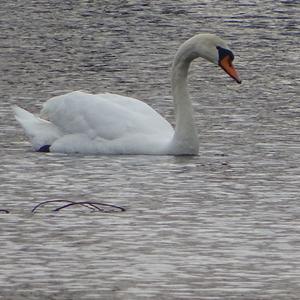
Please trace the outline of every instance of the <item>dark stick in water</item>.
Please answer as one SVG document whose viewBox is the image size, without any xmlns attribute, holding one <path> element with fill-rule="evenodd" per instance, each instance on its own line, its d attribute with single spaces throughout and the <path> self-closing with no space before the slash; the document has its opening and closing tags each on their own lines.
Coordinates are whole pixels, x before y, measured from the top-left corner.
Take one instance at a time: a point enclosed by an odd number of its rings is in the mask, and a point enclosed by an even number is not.
<svg viewBox="0 0 300 300">
<path fill-rule="evenodd" d="M 94 211 L 96 210 L 102 212 L 107 212 L 102 208 L 98 206 L 104 206 L 113 208 L 117 209 L 121 211 L 125 211 L 125 208 L 115 205 L 97 202 L 95 201 L 82 201 L 78 202 L 69 200 L 47 200 L 49 201 L 45 201 L 38 204 L 32 209 L 32 213 L 35 213 L 38 208 L 44 205 L 50 203 L 61 202 L 65 202 L 68 204 L 64 204 L 64 205 L 54 209 L 53 211 L 56 212 L 68 207 L 75 205 L 79 205 L 90 208 L 91 209 Z"/>
</svg>

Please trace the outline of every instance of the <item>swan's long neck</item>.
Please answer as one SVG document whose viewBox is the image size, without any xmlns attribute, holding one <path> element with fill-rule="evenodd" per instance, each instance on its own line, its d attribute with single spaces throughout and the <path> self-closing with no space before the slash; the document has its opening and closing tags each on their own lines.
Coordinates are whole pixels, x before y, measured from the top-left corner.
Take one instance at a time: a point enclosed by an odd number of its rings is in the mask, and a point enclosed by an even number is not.
<svg viewBox="0 0 300 300">
<path fill-rule="evenodd" d="M 179 48 L 175 57 L 172 69 L 172 91 L 174 100 L 176 123 L 174 136 L 171 145 L 171 147 L 175 154 L 198 154 L 199 146 L 199 141 L 194 119 L 192 106 L 187 89 L 187 77 L 190 64 L 192 60 L 200 55 L 193 49 L 195 48 L 192 41 L 188 41 Z"/>
</svg>

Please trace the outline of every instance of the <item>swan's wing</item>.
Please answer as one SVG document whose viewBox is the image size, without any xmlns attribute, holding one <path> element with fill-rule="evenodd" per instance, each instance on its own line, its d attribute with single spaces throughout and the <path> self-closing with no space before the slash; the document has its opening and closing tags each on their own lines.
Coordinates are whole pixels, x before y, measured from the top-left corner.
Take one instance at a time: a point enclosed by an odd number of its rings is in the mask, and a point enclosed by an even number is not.
<svg viewBox="0 0 300 300">
<path fill-rule="evenodd" d="M 89 137 L 94 138 L 98 137 L 109 140 L 120 138 L 126 135 L 142 133 L 143 134 L 172 134 L 173 130 L 172 126 L 159 114 L 146 104 L 136 99 L 112 94 L 100 94 L 94 95 L 78 91 L 49 99 L 46 103 L 42 111 L 42 116 L 45 116 L 63 132 L 70 134 L 77 133 L 87 134 Z"/>
<path fill-rule="evenodd" d="M 102 93 L 96 95 L 107 100 L 108 100 L 113 103 L 117 104 L 133 112 L 139 113 L 149 117 L 150 115 L 154 117 L 159 114 L 157 112 L 144 102 L 141 101 L 137 99 L 121 95 L 110 93 Z"/>
</svg>

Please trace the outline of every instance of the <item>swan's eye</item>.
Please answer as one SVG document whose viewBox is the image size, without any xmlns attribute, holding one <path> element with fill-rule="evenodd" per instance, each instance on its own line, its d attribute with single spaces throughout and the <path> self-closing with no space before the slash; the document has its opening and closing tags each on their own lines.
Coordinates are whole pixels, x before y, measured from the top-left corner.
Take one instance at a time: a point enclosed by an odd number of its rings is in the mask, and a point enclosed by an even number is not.
<svg viewBox="0 0 300 300">
<path fill-rule="evenodd" d="M 217 48 L 219 56 L 219 61 L 221 61 L 224 57 L 229 56 L 230 58 L 231 63 L 234 59 L 234 56 L 232 52 L 232 51 L 229 50 L 221 47 L 219 46 L 215 47 Z"/>
</svg>

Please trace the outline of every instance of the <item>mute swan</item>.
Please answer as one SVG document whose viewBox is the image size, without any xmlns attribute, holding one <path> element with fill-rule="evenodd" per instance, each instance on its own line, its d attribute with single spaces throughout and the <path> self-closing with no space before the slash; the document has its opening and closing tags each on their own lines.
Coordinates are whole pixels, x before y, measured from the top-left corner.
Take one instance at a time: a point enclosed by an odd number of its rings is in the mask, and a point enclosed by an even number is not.
<svg viewBox="0 0 300 300">
<path fill-rule="evenodd" d="M 29 112 L 17 106 L 14 109 L 16 119 L 22 126 L 36 151 L 49 152 L 96 154 L 135 154 L 164 155 L 198 155 L 199 141 L 193 115 L 193 109 L 187 92 L 187 78 L 190 62 L 199 56 L 223 68 L 236 82 L 241 83 L 238 73 L 232 64 L 234 57 L 232 52 L 224 41 L 214 34 L 198 34 L 182 44 L 175 56 L 172 68 L 172 92 L 174 101 L 176 121 L 175 129 L 158 113 L 145 103 L 136 99 L 109 93 L 97 94 L 91 94 L 80 91 L 76 91 L 52 98 L 45 103 L 41 112 L 41 118 L 35 116 Z"/>
</svg>

